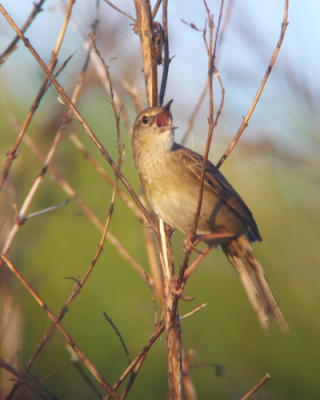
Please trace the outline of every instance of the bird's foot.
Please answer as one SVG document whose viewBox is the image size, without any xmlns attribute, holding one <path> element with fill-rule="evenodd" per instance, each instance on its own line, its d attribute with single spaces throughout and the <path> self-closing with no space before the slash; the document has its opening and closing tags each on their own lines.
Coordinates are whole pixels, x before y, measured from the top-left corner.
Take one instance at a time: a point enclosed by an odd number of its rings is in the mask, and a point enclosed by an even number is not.
<svg viewBox="0 0 320 400">
<path fill-rule="evenodd" d="M 179 278 L 175 276 L 173 277 L 172 288 L 172 292 L 174 295 L 175 296 L 182 300 L 187 301 L 191 301 L 195 299 L 188 296 L 183 296 L 184 288 L 187 280 L 183 278 L 182 281 L 179 282 Z"/>
<path fill-rule="evenodd" d="M 175 295 L 181 299 L 186 301 L 190 301 L 194 299 L 193 298 L 182 296 L 184 289 L 185 286 L 188 280 L 192 273 L 199 264 L 204 257 L 209 253 L 212 247 L 208 246 L 197 258 L 184 272 L 183 276 L 182 277 L 178 277 L 174 276 L 173 278 L 172 291 Z"/>
<path fill-rule="evenodd" d="M 192 250 L 196 251 L 198 253 L 202 254 L 201 250 L 197 249 L 196 246 L 200 241 L 197 238 L 197 236 L 192 236 L 190 231 L 187 235 L 186 237 L 183 241 L 183 250 L 185 253 L 189 253 Z"/>
</svg>

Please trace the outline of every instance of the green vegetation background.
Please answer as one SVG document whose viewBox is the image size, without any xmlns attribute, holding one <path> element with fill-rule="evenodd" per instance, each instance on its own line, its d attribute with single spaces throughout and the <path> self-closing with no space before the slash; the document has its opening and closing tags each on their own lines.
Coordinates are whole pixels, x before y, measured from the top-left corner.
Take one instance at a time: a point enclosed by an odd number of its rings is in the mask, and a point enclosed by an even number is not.
<svg viewBox="0 0 320 400">
<path fill-rule="evenodd" d="M 270 337 L 265 336 L 242 289 L 240 281 L 221 251 L 213 251 L 197 269 L 188 283 L 185 294 L 196 299 L 191 302 L 179 302 L 181 315 L 204 303 L 209 304 L 200 312 L 182 321 L 183 350 L 194 349 L 194 364 L 214 363 L 223 366 L 221 377 L 213 366 L 202 365 L 190 371 L 199 399 L 239 399 L 268 372 L 272 378 L 253 399 L 318 399 L 320 394 L 319 308 L 320 300 L 319 280 L 320 170 L 318 132 L 309 117 L 282 103 L 279 95 L 276 102 L 261 106 L 266 114 L 279 107 L 287 108 L 288 119 L 287 132 L 280 140 L 253 137 L 251 125 L 221 170 L 242 196 L 253 212 L 258 223 L 264 240 L 254 248 L 290 326 L 291 334 L 285 338 L 275 327 Z M 107 241 L 91 276 L 63 319 L 63 325 L 109 383 L 113 384 L 127 367 L 127 360 L 115 332 L 105 320 L 103 310 L 110 316 L 123 336 L 132 358 L 145 346 L 153 331 L 154 315 L 149 286 Z M 95 254 L 101 234 L 83 214 L 75 202 L 71 201 L 68 205 L 29 220 L 20 229 L 9 254 L 12 261 L 53 312 L 58 312 L 73 290 L 74 282 L 66 277 L 82 278 Z M 112 175 L 112 171 L 75 120 L 67 127 L 53 161 L 55 167 L 99 217 L 104 222 L 107 215 L 112 190 L 72 145 L 68 135 L 74 132 L 99 163 Z M 11 147 L 17 135 L 8 118 L 9 113 L 22 123 L 44 75 L 21 46 L 2 68 L 5 73 L 1 79 L 0 108 L 1 133 L 0 144 L 3 153 Z M 50 324 L 48 318 L 18 281 L 2 268 L 1 275 L 6 277 L 20 321 L 18 352 L 19 366 L 24 367 Z M 91 69 L 77 107 L 112 157 L 117 158 L 117 143 L 114 119 L 109 102 L 110 98 L 95 75 Z M 33 180 L 40 171 L 42 164 L 24 143 L 10 173 L 5 191 L 1 194 L 0 225 L 2 246 L 14 217 L 13 203 L 20 208 Z M 152 348 L 127 399 L 165 399 L 167 389 L 165 340 L 163 336 Z M 137 261 L 149 272 L 142 226 L 123 203 L 117 197 L 110 229 Z M 44 153 L 48 150 L 66 108 L 57 101 L 55 91 L 50 88 L 27 132 Z M 46 380 L 45 385 L 61 399 L 90 399 L 93 394 L 71 363 Z M 60 334 L 56 332 L 35 363 L 31 372 L 42 380 L 71 357 Z M 135 114 L 131 101 L 121 88 L 121 75 L 143 90 L 138 40 L 129 72 L 123 55 L 111 63 L 110 71 L 133 122 Z M 27 214 L 63 202 L 67 197 L 48 171 Z M 132 158 L 130 135 L 121 124 L 125 154 L 122 171 L 138 193 L 139 184 Z M 233 135 L 222 122 L 213 141 L 210 159 L 216 162 L 223 153 Z M 80 51 L 60 79 L 70 94 L 77 77 L 82 60 Z M 204 149 L 206 126 L 206 109 L 199 114 L 202 120 L 193 131 L 193 141 L 186 144 L 200 152 Z M 176 233 L 172 242 L 177 266 L 182 261 L 181 235 Z M 176 100 L 173 109 L 176 126 L 186 124 L 186 116 Z M 28 69 L 20 62 L 28 58 Z M 196 98 L 189 100 L 191 111 Z M 258 125 L 259 112 L 252 125 Z M 175 93 L 169 89 L 170 95 L 175 99 Z M 14 67 L 15 77 L 9 70 Z M 226 120 L 230 114 L 220 117 Z M 1 163 L 6 160 L 2 153 Z M 113 36 L 119 38 L 120 31 Z M 120 64 L 122 73 L 117 72 Z"/>
</svg>

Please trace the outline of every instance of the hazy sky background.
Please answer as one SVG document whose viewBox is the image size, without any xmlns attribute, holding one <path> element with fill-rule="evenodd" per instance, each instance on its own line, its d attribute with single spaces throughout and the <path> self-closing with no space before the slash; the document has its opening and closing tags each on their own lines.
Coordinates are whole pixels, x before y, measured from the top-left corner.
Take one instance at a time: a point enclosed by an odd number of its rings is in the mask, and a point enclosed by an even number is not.
<svg viewBox="0 0 320 400">
<path fill-rule="evenodd" d="M 290 137 L 292 112 L 296 118 L 300 112 L 310 122 L 312 131 L 319 124 L 319 117 L 305 104 L 303 99 L 294 97 L 291 85 L 293 78 L 299 87 L 308 91 L 319 105 L 320 75 L 319 71 L 320 3 L 316 0 L 306 2 L 291 0 L 289 6 L 289 24 L 281 51 L 258 106 L 250 122 L 253 138 L 256 131 L 259 138 L 263 131 L 274 140 Z M 224 110 L 233 117 L 226 122 L 221 118 L 221 123 L 232 137 L 241 123 L 241 119 L 247 112 L 265 72 L 279 37 L 284 9 L 284 2 L 278 0 L 244 1 L 234 0 L 230 17 L 221 48 L 217 65 L 226 91 Z M 169 2 L 170 55 L 175 56 L 171 64 L 167 91 L 165 100 L 174 99 L 172 110 L 179 127 L 178 136 L 182 135 L 186 122 L 186 115 L 190 115 L 205 83 L 207 71 L 207 58 L 201 32 L 196 32 L 180 21 L 194 22 L 199 29 L 203 28 L 206 15 L 202 1 L 187 0 L 183 2 Z M 107 61 L 116 55 L 117 60 L 111 63 L 110 73 L 114 74 L 129 62 L 131 54 L 137 54 L 140 46 L 138 36 L 132 34 L 131 21 L 101 1 L 99 19 L 109 29 L 117 29 L 121 25 L 121 32 L 117 32 L 117 38 L 120 42 L 117 49 L 113 48 L 103 54 Z M 38 16 L 27 32 L 27 36 L 45 60 L 49 60 L 63 19 L 62 2 L 57 0 L 44 2 L 45 12 Z M 21 57 L 20 74 L 13 73 L 10 62 L 2 66 L 0 73 L 7 84 L 11 83 L 11 91 L 21 99 L 38 73 L 33 71 L 34 60 L 25 48 L 13 57 Z M 84 36 L 90 32 L 90 25 L 95 17 L 95 2 L 77 0 L 73 10 L 73 16 L 81 24 Z M 19 27 L 24 23 L 32 8 L 32 2 L 24 0 L 7 0 L 2 3 Z M 72 52 L 77 51 L 73 62 L 80 60 L 81 50 L 76 32 L 68 31 L 60 57 L 66 57 Z M 0 48 L 5 48 L 13 36 L 12 29 L 1 14 L 0 19 Z M 133 1 L 120 0 L 114 3 L 130 15 L 135 16 Z M 209 1 L 208 5 L 214 14 L 216 24 L 219 11 L 220 1 Z M 200 114 L 198 123 L 206 129 L 207 104 Z M 140 76 L 140 82 L 135 83 L 141 88 L 144 82 Z M 291 138 L 289 143 L 294 145 L 298 138 Z M 25 76 L 30 76 L 30 82 L 25 82 Z M 225 15 L 229 2 L 225 1 Z M 221 90 L 217 86 L 216 94 Z M 304 146 L 309 144 L 304 140 Z"/>
<path fill-rule="evenodd" d="M 319 67 L 320 3 L 314 0 L 306 2 L 291 0 L 289 4 L 289 24 L 280 53 L 258 104 L 242 139 L 251 142 L 255 142 L 267 139 L 289 153 L 294 153 L 305 159 L 319 150 L 319 108 L 320 78 Z M 272 0 L 251 1 L 247 0 L 233 0 L 228 22 L 218 53 L 217 65 L 225 90 L 224 108 L 215 133 L 217 144 L 221 138 L 230 141 L 237 131 L 252 102 L 265 73 L 279 38 L 284 12 L 284 1 Z M 81 28 L 81 34 L 74 28 L 74 24 L 69 26 L 59 56 L 60 65 L 71 53 L 76 53 L 59 80 L 67 89 L 72 77 L 76 77 L 85 55 L 79 35 L 86 37 L 91 30 L 90 26 L 96 17 L 101 21 L 97 36 L 97 44 L 107 62 L 115 57 L 110 63 L 110 71 L 117 89 L 117 81 L 127 80 L 131 85 L 140 89 L 142 105 L 146 105 L 144 93 L 144 81 L 140 72 L 142 67 L 139 37 L 132 33 L 132 21 L 108 6 L 105 2 L 101 1 L 98 15 L 96 14 L 95 1 L 90 2 L 78 0 L 74 6 L 72 16 Z M 193 22 L 200 30 L 205 26 L 206 12 L 202 1 L 187 0 L 182 3 L 169 1 L 169 26 L 171 63 L 165 100 L 175 99 L 172 108 L 175 125 L 179 127 L 176 133 L 177 142 L 182 137 L 188 121 L 207 79 L 207 56 L 201 32 L 195 31 L 181 21 Z M 7 62 L 0 68 L 0 77 L 17 101 L 31 104 L 34 85 L 43 74 L 28 50 L 19 42 L 19 49 L 12 57 L 19 58 L 19 71 L 12 68 L 13 63 Z M 64 18 L 63 2 L 58 0 L 47 0 L 43 7 L 45 11 L 36 18 L 26 35 L 45 61 L 49 61 Z M 7 0 L 2 3 L 19 27 L 24 23 L 32 8 L 32 1 Z M 206 99 L 195 122 L 196 136 L 191 136 L 188 146 L 192 146 L 196 137 L 199 151 L 203 148 L 207 130 L 208 101 Z M 13 37 L 13 31 L 1 14 L 0 19 L 0 46 L 4 49 Z M 130 15 L 135 16 L 134 1 L 120 0 L 115 2 L 117 6 Z M 220 6 L 219 0 L 207 2 L 217 24 Z M 212 146 L 211 159 L 216 162 L 220 159 L 222 150 Z M 215 106 L 217 110 L 220 100 L 220 87 L 215 83 Z M 230 3 L 226 0 L 224 12 L 225 17 Z M 109 44 L 106 38 L 114 37 L 115 42 Z M 159 66 L 159 78 L 163 71 Z M 161 20 L 161 13 L 156 20 Z M 129 107 L 132 102 L 124 105 Z"/>
</svg>

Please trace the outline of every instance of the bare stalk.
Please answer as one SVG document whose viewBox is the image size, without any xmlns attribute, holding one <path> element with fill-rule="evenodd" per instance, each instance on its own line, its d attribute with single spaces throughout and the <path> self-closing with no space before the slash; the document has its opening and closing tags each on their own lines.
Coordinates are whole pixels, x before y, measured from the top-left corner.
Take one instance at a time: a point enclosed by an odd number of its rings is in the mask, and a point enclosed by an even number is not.
<svg viewBox="0 0 320 400">
<path fill-rule="evenodd" d="M 168 382 L 168 396 L 169 400 L 176 400 L 183 399 L 182 368 L 182 351 L 180 322 L 177 308 L 173 312 L 173 306 L 175 298 L 172 292 L 174 269 L 169 236 L 166 232 L 166 228 L 164 223 L 161 219 L 157 219 L 158 223 L 155 230 L 156 234 L 156 239 L 159 252 L 163 295 L 164 317 L 167 338 L 166 342 L 167 346 Z M 137 16 L 137 29 L 140 35 L 142 53 L 147 96 L 149 106 L 153 106 L 157 105 L 157 60 L 153 35 L 154 30 L 152 18 L 150 2 L 146 0 L 142 1 L 135 0 Z M 163 17 L 165 29 L 165 48 L 167 71 L 169 66 L 168 45 L 167 10 L 167 1 L 163 0 Z M 166 79 L 164 76 L 160 99 L 160 103 L 163 99 L 166 85 Z"/>
<path fill-rule="evenodd" d="M 264 77 L 261 83 L 255 98 L 237 133 L 234 138 L 232 142 L 218 163 L 216 168 L 220 168 L 240 138 L 244 130 L 247 126 L 253 112 L 259 100 L 266 83 L 271 73 L 273 67 L 278 55 L 285 35 L 286 29 L 288 25 L 288 12 L 289 0 L 285 0 L 285 5 L 284 18 L 282 24 L 280 36 L 277 45 L 270 62 Z"/>
</svg>

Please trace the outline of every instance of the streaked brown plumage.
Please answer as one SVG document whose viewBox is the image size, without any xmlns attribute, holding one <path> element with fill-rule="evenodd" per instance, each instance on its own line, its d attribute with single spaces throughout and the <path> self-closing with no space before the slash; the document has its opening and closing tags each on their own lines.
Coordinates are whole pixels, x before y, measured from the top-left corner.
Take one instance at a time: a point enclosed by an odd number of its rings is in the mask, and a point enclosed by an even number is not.
<svg viewBox="0 0 320 400">
<path fill-rule="evenodd" d="M 159 107 L 149 108 L 141 112 L 136 119 L 133 132 L 133 150 L 135 162 L 143 189 L 154 212 L 170 225 L 186 235 L 192 227 L 198 202 L 200 179 L 203 162 L 203 157 L 197 153 L 175 143 L 170 110 L 171 100 L 164 108 Z M 263 328 L 268 331 L 270 317 L 284 330 L 288 330 L 288 326 L 267 282 L 262 269 L 253 252 L 250 242 L 262 240 L 259 231 L 252 214 L 241 198 L 215 166 L 209 160 L 206 165 L 202 205 L 197 230 L 197 235 L 211 235 L 210 239 L 204 240 L 209 245 L 220 245 L 240 277 L 249 299 L 257 314 Z"/>
</svg>

